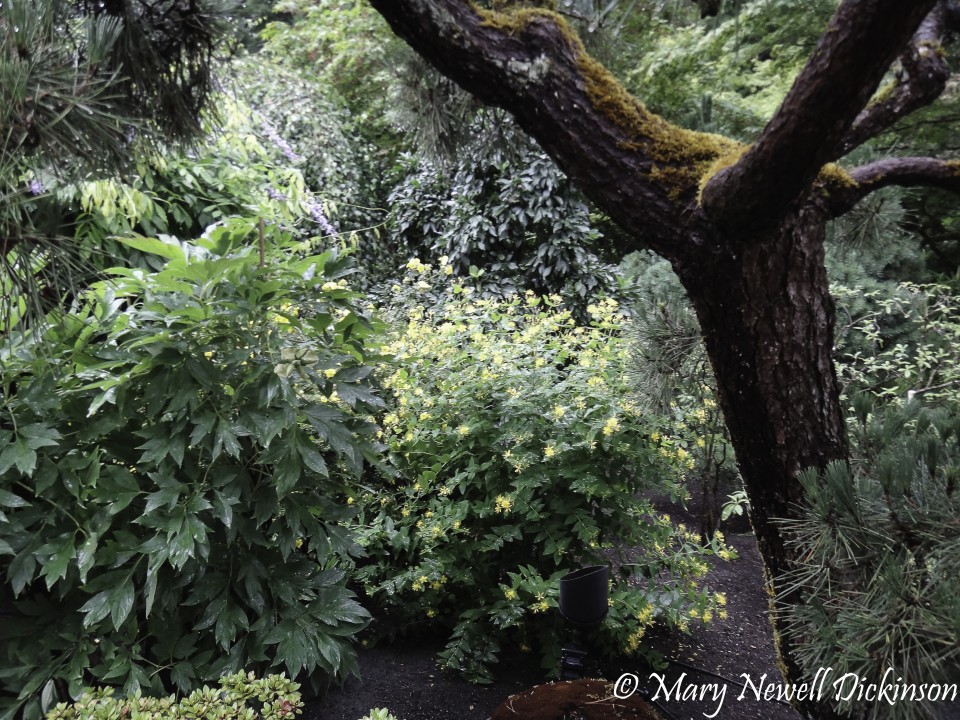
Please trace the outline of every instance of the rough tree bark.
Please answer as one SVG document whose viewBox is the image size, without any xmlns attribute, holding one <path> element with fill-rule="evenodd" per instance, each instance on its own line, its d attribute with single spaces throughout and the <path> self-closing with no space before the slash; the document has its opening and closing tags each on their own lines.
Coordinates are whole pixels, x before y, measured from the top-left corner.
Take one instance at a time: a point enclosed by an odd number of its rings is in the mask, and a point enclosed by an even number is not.
<svg viewBox="0 0 960 720">
<path fill-rule="evenodd" d="M 441 71 L 483 101 L 507 109 L 593 201 L 629 232 L 634 242 L 623 251 L 648 247 L 670 261 L 695 306 L 718 385 L 719 397 L 751 503 L 752 519 L 773 591 L 781 593 L 771 614 L 776 628 L 795 596 L 783 593 L 782 575 L 790 568 L 790 555 L 774 518 L 793 516 L 803 497 L 795 476 L 802 469 L 848 459 L 843 414 L 832 360 L 834 313 L 824 266 L 824 229 L 828 220 L 850 210 L 863 196 L 884 185 L 931 185 L 960 191 L 960 165 L 931 158 L 904 158 L 880 161 L 848 172 L 830 163 L 941 94 L 949 74 L 938 47 L 956 14 L 951 3 L 935 0 L 844 0 L 779 110 L 752 146 L 675 127 L 649 112 L 586 53 L 576 36 L 556 13 L 527 7 L 495 12 L 463 0 L 370 0 L 399 36 Z M 790 640 L 778 632 L 781 657 L 788 681 L 802 680 Z M 882 78 L 899 56 L 902 68 L 891 91 L 870 102 Z M 828 708 L 804 708 L 822 717 L 832 715 Z"/>
</svg>

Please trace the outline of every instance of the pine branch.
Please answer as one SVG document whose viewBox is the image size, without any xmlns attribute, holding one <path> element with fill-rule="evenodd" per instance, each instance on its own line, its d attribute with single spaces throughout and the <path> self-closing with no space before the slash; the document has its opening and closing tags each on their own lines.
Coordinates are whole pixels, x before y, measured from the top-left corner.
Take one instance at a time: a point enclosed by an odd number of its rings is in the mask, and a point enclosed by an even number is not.
<svg viewBox="0 0 960 720">
<path fill-rule="evenodd" d="M 921 24 L 901 58 L 902 69 L 894 83 L 860 113 L 841 145 L 841 154 L 845 154 L 893 126 L 896 122 L 914 111 L 931 103 L 943 93 L 950 75 L 950 69 L 944 57 L 942 45 L 949 31 L 947 2 L 941 1 Z"/>
<path fill-rule="evenodd" d="M 791 203 L 809 186 L 826 163 L 837 158 L 842 141 L 894 60 L 902 51 L 935 4 L 937 0 L 843 0 L 808 63 L 799 75 L 784 101 L 755 144 L 733 165 L 717 173 L 706 185 L 702 193 L 702 202 L 706 215 L 726 231 L 741 234 L 759 223 L 776 221 Z"/>
<path fill-rule="evenodd" d="M 858 202 L 869 194 L 884 187 L 893 186 L 916 187 L 933 187 L 960 193 L 960 161 L 923 157 L 885 158 L 854 169 L 849 174 L 854 184 L 843 189 L 833 191 L 830 198 L 829 206 L 832 217 L 838 217 L 849 211 Z"/>
</svg>

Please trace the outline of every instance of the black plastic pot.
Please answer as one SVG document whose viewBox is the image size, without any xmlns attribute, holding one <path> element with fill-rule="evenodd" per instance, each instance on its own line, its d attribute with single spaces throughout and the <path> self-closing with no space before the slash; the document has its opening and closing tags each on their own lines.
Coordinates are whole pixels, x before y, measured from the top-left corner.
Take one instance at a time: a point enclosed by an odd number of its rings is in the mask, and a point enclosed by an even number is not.
<svg viewBox="0 0 960 720">
<path fill-rule="evenodd" d="M 559 609 L 563 617 L 575 627 L 587 628 L 599 625 L 607 615 L 609 591 L 609 567 L 597 565 L 580 569 L 561 578 L 560 583 Z"/>
</svg>

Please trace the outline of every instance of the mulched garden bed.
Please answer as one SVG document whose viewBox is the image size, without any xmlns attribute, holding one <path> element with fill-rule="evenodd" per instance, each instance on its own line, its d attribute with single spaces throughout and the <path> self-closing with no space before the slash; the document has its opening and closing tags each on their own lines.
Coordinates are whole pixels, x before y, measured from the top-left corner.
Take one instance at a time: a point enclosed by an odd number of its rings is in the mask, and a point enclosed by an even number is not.
<svg viewBox="0 0 960 720">
<path fill-rule="evenodd" d="M 727 593 L 728 618 L 693 627 L 690 636 L 663 629 L 648 636 L 664 656 L 685 665 L 673 664 L 662 673 L 664 685 L 670 689 L 682 677 L 681 686 L 727 685 L 722 710 L 715 716 L 724 720 L 798 720 L 801 716 L 789 707 L 774 702 L 756 701 L 749 694 L 739 701 L 741 686 L 727 683 L 708 673 L 715 673 L 739 683 L 744 672 L 757 684 L 765 673 L 768 681 L 780 682 L 767 615 L 768 599 L 763 588 L 762 564 L 752 533 L 727 534 L 727 541 L 739 553 L 739 559 L 729 562 L 717 561 L 705 582 L 712 590 Z M 342 689 L 333 689 L 321 699 L 309 702 L 304 713 L 305 720 L 359 720 L 373 707 L 386 707 L 400 720 L 487 720 L 501 703 L 511 696 L 546 682 L 538 662 L 525 666 L 508 662 L 498 670 L 496 683 L 480 687 L 438 671 L 434 655 L 444 646 L 441 639 L 401 640 L 393 645 L 359 650 L 359 658 L 362 680 L 350 679 Z M 658 705 L 665 720 L 699 718 L 717 711 L 718 702 L 710 691 L 702 701 L 662 702 Z M 658 680 L 650 678 L 651 669 L 640 666 L 637 660 L 626 660 L 594 671 L 614 682 L 623 673 L 633 673 L 652 694 L 659 688 Z M 670 508 L 673 517 L 695 528 L 699 521 L 686 510 Z"/>
</svg>

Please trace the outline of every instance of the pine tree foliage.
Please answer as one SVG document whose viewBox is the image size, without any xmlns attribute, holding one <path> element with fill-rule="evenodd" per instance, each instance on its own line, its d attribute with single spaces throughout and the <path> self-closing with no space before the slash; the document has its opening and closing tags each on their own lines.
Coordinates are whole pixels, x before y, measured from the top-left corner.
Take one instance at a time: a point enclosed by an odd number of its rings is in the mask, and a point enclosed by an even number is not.
<svg viewBox="0 0 960 720">
<path fill-rule="evenodd" d="M 0 332 L 8 331 L 14 320 L 26 314 L 38 317 L 64 294 L 75 294 L 80 260 L 54 193 L 57 187 L 88 175 L 106 177 L 127 169 L 136 158 L 165 144 L 189 141 L 199 136 L 202 126 L 201 116 L 210 106 L 214 87 L 212 59 L 229 31 L 225 4 L 204 0 L 113 0 L 68 2 L 64 0 L 3 0 L 0 4 L 0 319 Z"/>
<path fill-rule="evenodd" d="M 134 0 L 70 3 L 63 0 L 6 1 L 0 5 L 0 116 L 4 160 L 34 158 L 60 163 L 81 159 L 95 166 L 120 163 L 129 153 L 134 133 L 143 130 L 167 140 L 187 140 L 200 132 L 200 114 L 213 90 L 212 57 L 226 29 L 219 8 L 211 3 Z"/>
<path fill-rule="evenodd" d="M 799 519 L 784 523 L 803 562 L 790 579 L 810 591 L 808 603 L 794 607 L 790 630 L 800 641 L 801 660 L 812 676 L 820 668 L 832 668 L 831 684 L 848 672 L 877 684 L 884 676 L 893 686 L 884 697 L 872 703 L 851 698 L 837 704 L 838 712 L 880 720 L 936 717 L 943 702 L 930 702 L 936 683 L 942 687 L 960 680 L 960 415 L 947 409 L 929 410 L 916 401 L 875 411 L 871 397 L 863 393 L 854 399 L 854 434 L 863 456 L 855 466 L 833 463 L 821 475 L 809 470 L 800 475 L 809 502 Z"/>
</svg>

